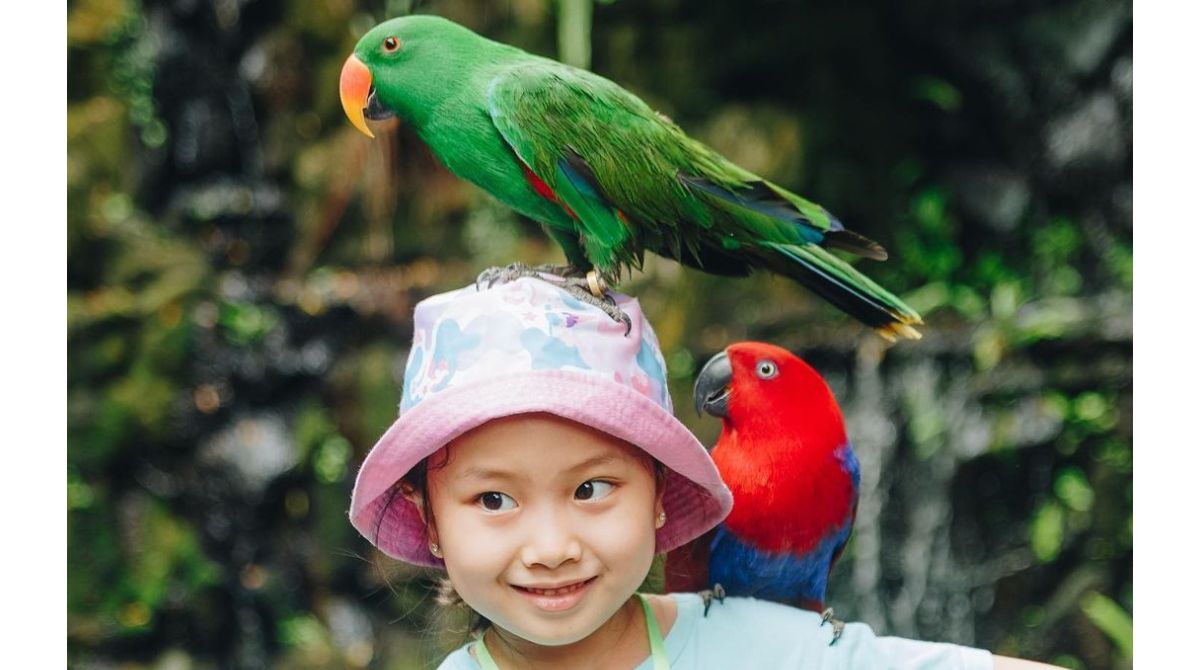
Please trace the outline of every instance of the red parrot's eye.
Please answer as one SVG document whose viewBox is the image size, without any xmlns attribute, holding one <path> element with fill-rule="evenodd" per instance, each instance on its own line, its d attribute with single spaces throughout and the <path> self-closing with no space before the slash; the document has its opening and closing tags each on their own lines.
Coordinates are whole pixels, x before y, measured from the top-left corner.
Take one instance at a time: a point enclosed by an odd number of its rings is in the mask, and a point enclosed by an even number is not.
<svg viewBox="0 0 1200 670">
<path fill-rule="evenodd" d="M 765 380 L 774 378 L 778 373 L 778 367 L 773 361 L 767 360 L 761 360 L 756 363 L 756 373 L 758 377 Z"/>
<path fill-rule="evenodd" d="M 383 49 L 385 53 L 393 53 L 399 50 L 400 46 L 400 42 L 398 38 L 394 36 L 389 36 L 383 40 Z"/>
</svg>

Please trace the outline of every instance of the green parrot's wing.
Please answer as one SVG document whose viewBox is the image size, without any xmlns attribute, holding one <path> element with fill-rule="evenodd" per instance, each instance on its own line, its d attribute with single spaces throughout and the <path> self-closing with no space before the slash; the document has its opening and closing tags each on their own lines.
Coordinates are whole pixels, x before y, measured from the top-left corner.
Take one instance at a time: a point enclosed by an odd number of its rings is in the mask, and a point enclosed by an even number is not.
<svg viewBox="0 0 1200 670">
<path fill-rule="evenodd" d="M 633 229 L 624 213 L 605 193 L 589 160 L 582 154 L 593 146 L 584 137 L 598 132 L 595 115 L 609 110 L 587 91 L 587 83 L 570 68 L 554 63 L 520 66 L 493 79 L 488 89 L 488 106 L 494 125 L 531 173 L 534 188 L 548 197 L 557 200 L 578 223 L 580 235 L 588 259 L 608 274 L 621 266 L 640 267 L 642 260 Z M 597 152 L 590 151 L 593 162 Z"/>
<path fill-rule="evenodd" d="M 491 79 L 487 92 L 488 111 L 497 130 L 528 169 L 532 188 L 565 208 L 578 223 L 578 231 L 587 257 L 611 280 L 624 267 L 637 267 L 647 249 L 716 274 L 744 275 L 757 266 L 769 269 L 799 281 L 857 318 L 887 335 L 916 336 L 908 324 L 920 323 L 919 315 L 844 261 L 821 247 L 838 247 L 872 258 L 887 258 L 881 246 L 846 229 L 823 208 L 737 166 L 683 132 L 675 124 L 614 83 L 585 71 L 541 59 L 510 67 Z"/>
<path fill-rule="evenodd" d="M 651 249 L 691 265 L 723 274 L 746 274 L 750 269 L 743 251 L 771 244 L 818 244 L 836 246 L 874 259 L 887 257 L 881 246 L 844 228 L 824 208 L 746 171 L 685 134 L 678 126 L 614 83 L 597 75 L 549 61 L 539 61 L 515 67 L 493 78 L 487 92 L 488 109 L 496 128 L 523 162 L 577 218 L 588 257 L 605 271 L 619 265 L 639 266 L 643 249 Z"/>
</svg>

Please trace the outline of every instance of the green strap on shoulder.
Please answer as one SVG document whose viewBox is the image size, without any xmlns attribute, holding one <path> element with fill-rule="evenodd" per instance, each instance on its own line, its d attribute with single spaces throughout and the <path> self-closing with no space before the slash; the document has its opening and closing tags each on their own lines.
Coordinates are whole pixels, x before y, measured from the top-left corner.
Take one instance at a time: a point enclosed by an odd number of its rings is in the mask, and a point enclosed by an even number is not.
<svg viewBox="0 0 1200 670">
<path fill-rule="evenodd" d="M 654 670 L 669 670 L 670 666 L 662 636 L 648 600 L 643 594 L 637 592 L 637 596 L 641 602 L 646 620 Z"/>
<path fill-rule="evenodd" d="M 662 636 L 648 600 L 644 595 L 637 593 L 637 597 L 641 603 L 645 617 L 653 662 L 653 670 L 669 670 L 670 666 Z M 500 670 L 491 656 L 481 636 L 473 646 L 477 661 L 483 670 Z"/>
<path fill-rule="evenodd" d="M 483 670 L 499 670 L 498 666 L 492 658 L 481 635 L 474 645 L 473 644 L 477 661 Z"/>
</svg>

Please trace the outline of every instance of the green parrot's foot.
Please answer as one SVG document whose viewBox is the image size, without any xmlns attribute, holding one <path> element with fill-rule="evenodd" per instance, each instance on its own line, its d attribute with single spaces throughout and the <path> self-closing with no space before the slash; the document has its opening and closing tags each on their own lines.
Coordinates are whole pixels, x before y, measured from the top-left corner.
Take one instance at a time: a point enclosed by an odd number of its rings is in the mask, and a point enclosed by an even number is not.
<svg viewBox="0 0 1200 670">
<path fill-rule="evenodd" d="M 631 332 L 632 324 L 630 317 L 616 305 L 615 301 L 607 291 L 607 286 L 593 270 L 584 278 L 569 277 L 564 279 L 560 286 L 581 302 L 594 306 L 603 311 L 614 320 L 624 324 L 626 337 Z"/>
<path fill-rule="evenodd" d="M 525 277 L 531 277 L 543 279 L 536 268 L 532 268 L 522 263 L 516 262 L 504 267 L 497 266 L 488 268 L 478 275 L 475 282 L 477 290 L 481 289 L 485 285 L 489 289 L 497 283 L 503 284 Z"/>
<path fill-rule="evenodd" d="M 722 605 L 727 593 L 719 583 L 715 583 L 712 588 L 701 591 L 698 593 L 702 598 L 704 605 L 703 616 L 706 617 L 712 602 L 715 598 Z"/>
<path fill-rule="evenodd" d="M 564 278 L 583 278 L 587 276 L 588 271 L 569 264 L 565 265 L 545 264 L 532 267 L 532 269 L 538 272 L 553 275 Z"/>
<path fill-rule="evenodd" d="M 494 266 L 483 271 L 476 277 L 476 285 L 478 289 L 485 285 L 489 288 L 497 283 L 507 283 L 523 277 L 532 277 L 544 279 L 543 275 L 553 275 L 564 279 L 573 278 L 587 278 L 588 272 L 571 265 L 561 265 L 545 264 L 532 267 L 520 262 L 515 262 L 504 267 Z"/>
<path fill-rule="evenodd" d="M 830 623 L 833 630 L 833 636 L 828 645 L 833 646 L 841 637 L 845 627 L 845 623 L 838 619 L 834 618 L 834 612 L 832 608 L 826 608 L 821 616 L 821 627 L 826 623 Z"/>
<path fill-rule="evenodd" d="M 543 266 L 531 267 L 520 262 L 503 267 L 491 267 L 480 273 L 476 279 L 476 287 L 478 291 L 485 287 L 490 288 L 498 283 L 506 283 L 525 277 L 532 277 L 551 284 L 564 290 L 580 301 L 598 308 L 614 320 L 625 325 L 625 336 L 630 335 L 632 324 L 630 317 L 615 304 L 615 300 L 607 292 L 607 285 L 594 270 L 586 273 L 570 266 Z M 579 276 L 567 276 L 544 270 L 548 267 L 567 270 Z M 543 276 L 543 272 L 561 277 L 563 281 L 556 281 Z"/>
<path fill-rule="evenodd" d="M 553 275 L 564 279 L 571 278 L 586 278 L 588 271 L 569 265 L 544 264 L 535 266 L 529 266 L 523 263 L 516 262 L 503 267 L 496 266 L 488 268 L 479 274 L 476 279 L 477 289 L 486 284 L 489 288 L 497 283 L 506 283 L 522 277 L 531 277 L 544 278 L 540 275 Z"/>
</svg>

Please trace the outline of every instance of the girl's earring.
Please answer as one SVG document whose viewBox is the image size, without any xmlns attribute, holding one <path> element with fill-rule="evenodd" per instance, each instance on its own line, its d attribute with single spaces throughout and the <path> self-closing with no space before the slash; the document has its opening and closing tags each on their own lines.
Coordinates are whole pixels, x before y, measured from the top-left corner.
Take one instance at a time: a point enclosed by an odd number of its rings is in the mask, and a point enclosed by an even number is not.
<svg viewBox="0 0 1200 670">
<path fill-rule="evenodd" d="M 429 543 L 429 550 L 432 555 L 439 558 L 442 558 L 442 554 L 439 545 L 435 543 Z"/>
<path fill-rule="evenodd" d="M 665 511 L 659 513 L 656 519 L 656 528 L 661 528 L 665 525 L 666 519 L 666 515 Z"/>
</svg>

